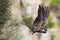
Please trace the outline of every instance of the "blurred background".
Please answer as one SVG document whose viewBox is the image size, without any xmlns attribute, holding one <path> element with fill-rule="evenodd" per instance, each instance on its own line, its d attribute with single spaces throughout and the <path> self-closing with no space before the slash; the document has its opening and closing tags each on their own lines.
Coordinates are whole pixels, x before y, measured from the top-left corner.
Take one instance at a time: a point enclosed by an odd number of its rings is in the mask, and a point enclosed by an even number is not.
<svg viewBox="0 0 60 40">
<path fill-rule="evenodd" d="M 0 0 L 0 40 L 60 40 L 60 0 Z M 40 5 L 42 4 L 50 9 L 50 14 L 49 15 L 48 22 L 46 24 L 46 28 L 49 30 L 45 33 L 36 33 L 32 35 L 32 31 L 26 26 L 27 25 L 23 23 L 25 22 L 29 25 L 32 26 L 32 24 L 37 16 L 38 11 L 37 13 L 39 6 Z"/>
</svg>

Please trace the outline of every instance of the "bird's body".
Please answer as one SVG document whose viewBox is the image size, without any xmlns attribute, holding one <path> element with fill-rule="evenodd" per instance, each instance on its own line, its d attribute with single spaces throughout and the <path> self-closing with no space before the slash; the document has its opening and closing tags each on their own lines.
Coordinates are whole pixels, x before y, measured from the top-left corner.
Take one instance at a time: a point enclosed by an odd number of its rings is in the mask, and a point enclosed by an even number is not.
<svg viewBox="0 0 60 40">
<path fill-rule="evenodd" d="M 35 20 L 32 26 L 32 30 L 34 33 L 37 32 L 46 32 L 45 25 L 48 19 L 49 13 L 49 9 L 48 8 L 43 6 L 44 5 L 39 5 L 38 14 L 38 15 Z"/>
</svg>

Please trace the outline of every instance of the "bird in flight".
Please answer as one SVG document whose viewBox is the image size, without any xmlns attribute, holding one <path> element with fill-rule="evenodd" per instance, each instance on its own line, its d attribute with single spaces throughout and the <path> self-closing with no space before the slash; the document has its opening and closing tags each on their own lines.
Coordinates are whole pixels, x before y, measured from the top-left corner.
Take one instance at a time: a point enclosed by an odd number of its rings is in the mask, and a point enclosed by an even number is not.
<svg viewBox="0 0 60 40">
<path fill-rule="evenodd" d="M 49 11 L 48 7 L 41 5 L 39 5 L 38 11 L 38 15 L 35 20 L 32 26 L 32 29 L 33 33 L 38 32 L 42 33 L 46 33 L 47 29 L 45 28 L 47 20 L 48 20 L 49 12 Z"/>
</svg>

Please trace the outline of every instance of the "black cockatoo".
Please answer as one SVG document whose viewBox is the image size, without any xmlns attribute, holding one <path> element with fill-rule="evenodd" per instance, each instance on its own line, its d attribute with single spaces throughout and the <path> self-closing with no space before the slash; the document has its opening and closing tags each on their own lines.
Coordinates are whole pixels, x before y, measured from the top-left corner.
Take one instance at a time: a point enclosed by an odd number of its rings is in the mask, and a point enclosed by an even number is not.
<svg viewBox="0 0 60 40">
<path fill-rule="evenodd" d="M 44 5 L 39 5 L 38 11 L 38 15 L 35 20 L 32 26 L 32 29 L 33 33 L 38 32 L 42 33 L 46 33 L 47 29 L 45 28 L 47 20 L 48 20 L 49 12 L 50 12 L 48 8 L 49 7 L 42 6 Z"/>
</svg>

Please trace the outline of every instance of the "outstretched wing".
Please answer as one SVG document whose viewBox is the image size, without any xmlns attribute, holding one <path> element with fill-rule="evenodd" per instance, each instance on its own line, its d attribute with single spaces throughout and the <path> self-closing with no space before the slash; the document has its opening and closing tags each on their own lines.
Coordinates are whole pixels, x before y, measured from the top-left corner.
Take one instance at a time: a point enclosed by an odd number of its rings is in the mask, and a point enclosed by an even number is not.
<svg viewBox="0 0 60 40">
<path fill-rule="evenodd" d="M 45 25 L 48 19 L 49 13 L 49 9 L 46 7 L 42 5 L 39 5 L 38 14 L 38 15 L 35 20 L 32 27 L 33 27 L 32 30 L 34 32 L 46 32 Z"/>
</svg>

